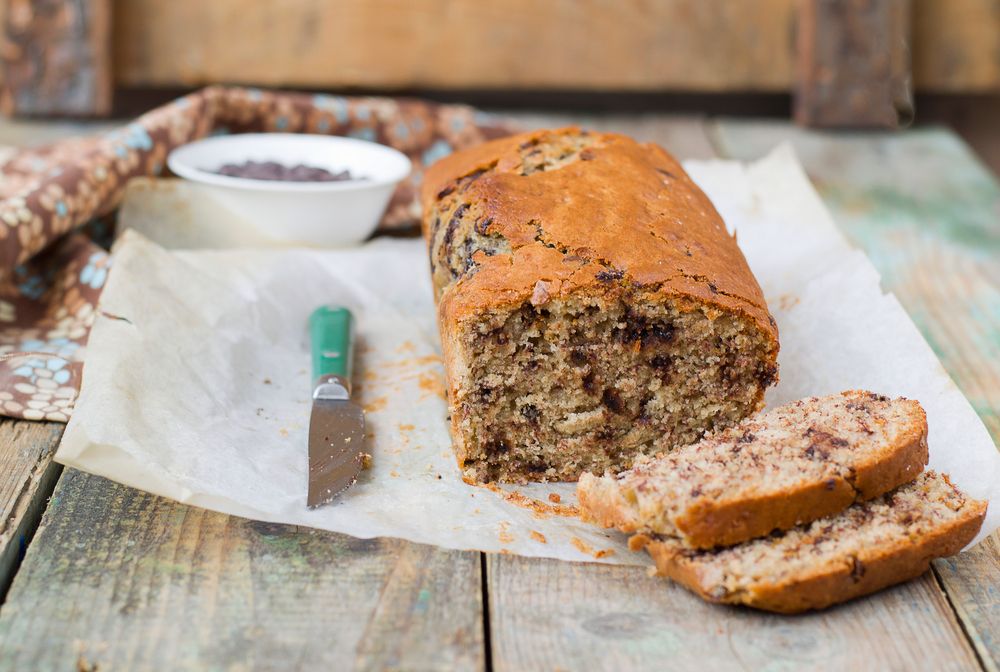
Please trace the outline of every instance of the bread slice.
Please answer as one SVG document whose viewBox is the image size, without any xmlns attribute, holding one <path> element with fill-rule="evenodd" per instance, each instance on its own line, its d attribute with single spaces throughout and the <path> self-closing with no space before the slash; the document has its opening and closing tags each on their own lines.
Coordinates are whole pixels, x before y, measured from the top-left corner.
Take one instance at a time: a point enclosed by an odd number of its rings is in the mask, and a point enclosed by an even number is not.
<svg viewBox="0 0 1000 672">
<path fill-rule="evenodd" d="M 830 396 L 808 398 L 767 411 L 694 444 L 654 458 L 640 458 L 632 469 L 616 477 L 585 474 L 577 486 L 583 519 L 627 532 L 638 532 L 675 537 L 690 548 L 707 548 L 738 543 L 839 512 L 854 502 L 874 498 L 916 477 L 928 460 L 926 415 L 917 401 L 893 399 L 868 392 L 850 391 Z"/>
<path fill-rule="evenodd" d="M 944 476 L 929 470 L 912 482 L 877 499 L 853 505 L 841 513 L 780 534 L 713 551 L 687 549 L 677 539 L 653 539 L 642 534 L 632 538 L 632 548 L 645 546 L 655 561 L 659 574 L 678 581 L 711 602 L 741 604 L 773 612 L 790 613 L 823 608 L 917 577 L 928 569 L 931 560 L 957 553 L 977 535 L 985 516 L 987 504 L 965 496 Z"/>
</svg>

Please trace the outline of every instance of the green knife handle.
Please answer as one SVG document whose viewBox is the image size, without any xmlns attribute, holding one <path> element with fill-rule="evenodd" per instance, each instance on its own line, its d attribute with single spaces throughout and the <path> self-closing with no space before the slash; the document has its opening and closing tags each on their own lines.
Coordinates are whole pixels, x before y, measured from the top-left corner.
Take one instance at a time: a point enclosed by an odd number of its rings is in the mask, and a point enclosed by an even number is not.
<svg viewBox="0 0 1000 672">
<path fill-rule="evenodd" d="M 317 381 L 322 377 L 333 375 L 342 378 L 349 387 L 351 377 L 353 348 L 353 319 L 349 310 L 342 307 L 323 306 L 315 310 L 310 317 L 309 322 L 311 344 L 313 380 Z"/>
</svg>

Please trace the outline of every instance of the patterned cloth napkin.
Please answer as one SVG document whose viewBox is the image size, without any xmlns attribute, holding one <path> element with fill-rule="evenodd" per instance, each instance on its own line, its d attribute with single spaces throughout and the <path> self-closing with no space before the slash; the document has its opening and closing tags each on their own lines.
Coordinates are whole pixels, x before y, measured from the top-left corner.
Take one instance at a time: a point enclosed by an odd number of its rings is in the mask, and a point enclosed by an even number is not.
<svg viewBox="0 0 1000 672">
<path fill-rule="evenodd" d="M 510 132 L 508 128 L 465 106 L 443 105 L 414 100 L 270 92 L 245 88 L 209 87 L 145 114 L 122 128 L 99 136 L 72 139 L 15 153 L 0 168 L 0 415 L 36 420 L 67 422 L 79 389 L 86 345 L 99 297 L 112 261 L 101 244 L 109 242 L 115 212 L 129 178 L 162 174 L 167 156 L 173 148 L 212 134 L 248 132 L 294 132 L 342 135 L 385 143 L 407 154 L 414 161 L 414 174 L 397 189 L 380 226 L 382 230 L 412 228 L 418 221 L 417 189 L 423 168 L 448 153 Z"/>
</svg>

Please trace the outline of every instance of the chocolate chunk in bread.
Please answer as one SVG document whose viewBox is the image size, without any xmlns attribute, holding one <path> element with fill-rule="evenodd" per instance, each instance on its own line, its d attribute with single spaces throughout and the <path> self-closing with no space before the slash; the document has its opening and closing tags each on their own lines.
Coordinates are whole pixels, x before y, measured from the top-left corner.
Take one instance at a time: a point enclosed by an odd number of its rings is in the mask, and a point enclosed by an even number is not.
<svg viewBox="0 0 1000 672">
<path fill-rule="evenodd" d="M 655 458 L 641 458 L 633 468 L 617 476 L 583 475 L 577 488 L 583 519 L 626 531 L 675 537 L 686 547 L 701 548 L 734 544 L 836 513 L 856 501 L 871 499 L 917 477 L 928 460 L 926 416 L 918 401 L 894 399 L 864 391 L 849 391 L 840 394 L 803 399 L 765 412 L 693 444 Z"/>
<path fill-rule="evenodd" d="M 575 480 L 585 471 L 621 470 L 655 448 L 690 444 L 708 432 L 735 424 L 761 407 L 765 389 L 777 378 L 777 333 L 761 291 L 735 241 L 708 199 L 663 149 L 618 135 L 570 129 L 529 133 L 487 143 L 447 157 L 428 169 L 423 184 L 424 232 L 428 242 L 446 368 L 454 448 L 466 477 L 482 481 Z"/>
<path fill-rule="evenodd" d="M 774 612 L 791 613 L 823 608 L 917 577 L 929 568 L 930 560 L 955 554 L 974 539 L 984 521 L 987 505 L 963 495 L 946 477 L 929 470 L 909 483 L 881 497 L 852 505 L 841 513 L 774 535 L 718 550 L 695 550 L 684 547 L 677 539 L 638 536 L 633 547 L 645 545 L 656 564 L 658 573 L 676 580 L 709 601 L 745 605 Z"/>
</svg>

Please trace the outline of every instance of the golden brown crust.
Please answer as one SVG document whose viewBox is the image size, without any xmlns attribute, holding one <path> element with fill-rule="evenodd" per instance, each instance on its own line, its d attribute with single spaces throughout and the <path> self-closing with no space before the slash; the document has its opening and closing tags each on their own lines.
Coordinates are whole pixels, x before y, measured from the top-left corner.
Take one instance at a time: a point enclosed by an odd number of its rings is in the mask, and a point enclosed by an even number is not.
<svg viewBox="0 0 1000 672">
<path fill-rule="evenodd" d="M 917 539 L 904 538 L 864 548 L 858 556 L 848 558 L 831 568 L 828 564 L 809 571 L 789 574 L 783 581 L 757 581 L 750 588 L 733 592 L 720 591 L 704 565 L 692 560 L 673 544 L 645 537 L 636 545 L 646 548 L 654 560 L 659 574 L 681 583 L 706 600 L 717 603 L 740 604 L 764 610 L 789 614 L 831 606 L 915 578 L 928 569 L 931 560 L 956 554 L 971 542 L 981 527 L 987 508 L 986 502 L 970 502 L 967 512 L 959 518 L 937 526 L 933 531 Z"/>
<path fill-rule="evenodd" d="M 597 275 L 615 268 L 628 283 L 651 288 L 666 295 L 683 296 L 748 316 L 772 340 L 775 359 L 777 352 L 777 333 L 760 288 L 737 245 L 709 200 L 670 155 L 656 145 L 639 143 L 618 134 L 591 134 L 597 143 L 586 150 L 588 159 L 524 176 L 516 172 L 522 161 L 520 147 L 582 132 L 578 128 L 539 131 L 496 140 L 444 158 L 427 171 L 422 189 L 425 235 L 431 244 L 430 216 L 441 194 L 464 176 L 480 170 L 489 171 L 467 186 L 461 200 L 477 205 L 490 233 L 508 240 L 513 254 L 477 257 L 478 271 L 445 289 L 438 306 L 441 323 L 454 323 L 479 314 L 482 310 L 518 306 L 529 299 L 539 278 L 550 282 L 549 294 L 553 299 L 581 289 L 607 290 Z"/>
</svg>

